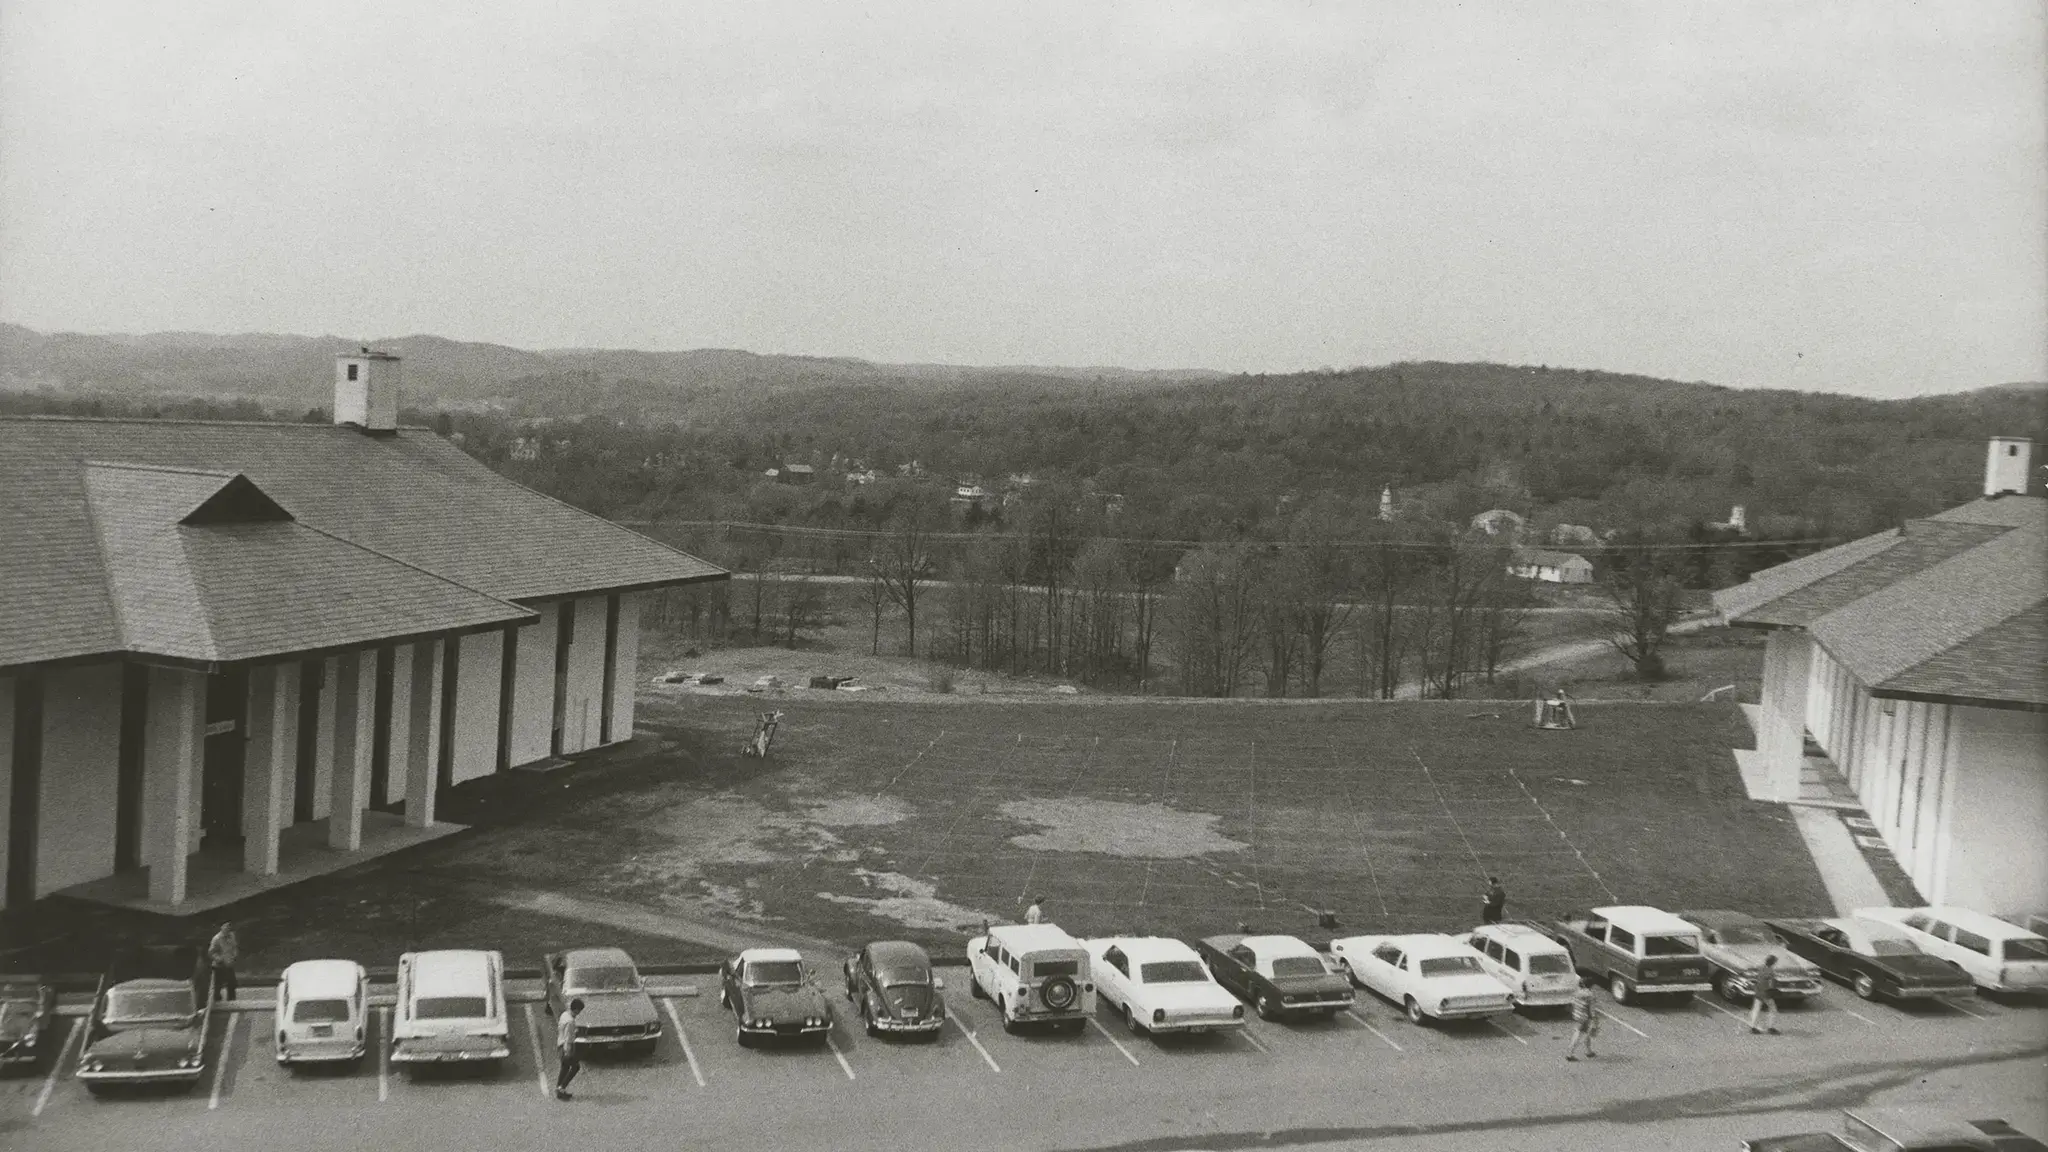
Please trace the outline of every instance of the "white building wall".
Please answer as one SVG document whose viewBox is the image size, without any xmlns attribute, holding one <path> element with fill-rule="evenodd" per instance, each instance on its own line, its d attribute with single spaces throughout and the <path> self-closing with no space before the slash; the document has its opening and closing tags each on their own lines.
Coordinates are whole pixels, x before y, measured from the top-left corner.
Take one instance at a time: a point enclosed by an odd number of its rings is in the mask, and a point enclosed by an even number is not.
<svg viewBox="0 0 2048 1152">
<path fill-rule="evenodd" d="M 636 696 L 639 685 L 639 668 L 637 659 L 642 611 L 648 592 L 621 595 L 615 654 L 614 696 L 612 708 L 611 738 L 615 742 L 630 740 L 633 735 Z"/>
<path fill-rule="evenodd" d="M 331 813 L 331 785 L 334 769 L 337 688 L 339 673 L 339 658 L 329 657 L 323 661 L 314 748 L 315 769 L 312 779 L 311 811 L 313 820 L 324 819 Z"/>
<path fill-rule="evenodd" d="M 1997 914 L 2013 915 L 2048 910 L 2048 803 L 2048 714 L 1959 707 L 1955 710 L 1958 733 L 1959 768 L 1949 820 L 1949 858 L 1940 893 L 1928 893 L 1937 902 L 1958 904 Z"/>
<path fill-rule="evenodd" d="M 557 627 L 557 616 L 563 605 L 560 601 L 537 605 L 538 620 L 519 628 L 516 655 L 513 714 L 509 763 L 517 766 L 543 759 L 550 755 Z"/>
<path fill-rule="evenodd" d="M 605 653 L 606 596 L 580 598 L 574 602 L 574 631 L 570 648 L 564 722 L 564 752 L 577 752 L 597 746 L 600 742 L 603 701 L 603 677 Z"/>
<path fill-rule="evenodd" d="M 503 646 L 503 633 L 493 631 L 464 635 L 460 641 L 456 691 L 451 778 L 456 783 L 489 775 L 495 772 Z"/>
<path fill-rule="evenodd" d="M 119 662 L 57 668 L 46 675 L 36 888 L 39 895 L 106 876 L 113 873 L 122 676 Z"/>
<path fill-rule="evenodd" d="M 12 677 L 0 676 L 0 893 L 5 893 L 9 858 L 8 846 L 11 833 L 11 811 L 7 806 L 11 798 L 13 741 L 13 720 L 15 683 Z"/>
<path fill-rule="evenodd" d="M 410 710 L 409 706 L 412 675 L 413 645 L 393 645 L 388 654 L 392 666 L 387 772 L 384 795 L 372 797 L 372 805 L 400 803 L 405 797 L 405 774 L 410 728 Z M 380 652 L 379 660 L 387 658 L 386 653 Z"/>
</svg>

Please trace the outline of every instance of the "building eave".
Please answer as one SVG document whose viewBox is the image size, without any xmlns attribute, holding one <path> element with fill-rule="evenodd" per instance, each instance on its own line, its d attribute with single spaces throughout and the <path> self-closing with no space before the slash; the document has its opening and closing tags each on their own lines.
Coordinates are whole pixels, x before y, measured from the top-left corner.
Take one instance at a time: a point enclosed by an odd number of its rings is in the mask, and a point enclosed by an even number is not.
<svg viewBox="0 0 2048 1152">
<path fill-rule="evenodd" d="M 1962 696 L 1897 689 L 1870 689 L 1869 694 L 1873 699 L 1896 700 L 2029 713 L 2048 713 L 2048 702 L 2010 700 Z"/>
</svg>

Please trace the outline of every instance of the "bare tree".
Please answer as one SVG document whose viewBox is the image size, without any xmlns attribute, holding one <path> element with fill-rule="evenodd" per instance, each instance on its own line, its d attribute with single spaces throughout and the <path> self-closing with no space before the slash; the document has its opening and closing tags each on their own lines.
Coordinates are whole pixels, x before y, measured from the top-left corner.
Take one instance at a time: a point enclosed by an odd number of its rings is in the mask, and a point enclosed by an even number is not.
<svg viewBox="0 0 2048 1152">
<path fill-rule="evenodd" d="M 1296 601 L 1293 623 L 1299 637 L 1299 653 L 1305 696 L 1314 697 L 1321 695 L 1321 683 L 1331 647 L 1358 609 L 1355 565 L 1351 552 L 1339 544 L 1353 526 L 1344 504 L 1326 493 L 1314 499 L 1288 527 Z"/>
<path fill-rule="evenodd" d="M 1254 567 L 1242 546 L 1208 545 L 1184 557 L 1177 571 L 1172 596 L 1171 639 L 1176 660 L 1181 669 L 1184 691 L 1191 695 L 1233 696 L 1259 633 Z"/>
<path fill-rule="evenodd" d="M 1359 556 L 1357 625 L 1360 653 L 1361 695 L 1393 699 L 1402 680 L 1412 621 L 1406 615 L 1407 601 L 1414 593 L 1422 567 L 1420 555 L 1410 547 L 1409 533 L 1400 526 L 1374 523 L 1366 528 L 1375 538 Z"/>
<path fill-rule="evenodd" d="M 892 502 L 888 533 L 878 549 L 876 572 L 891 599 L 903 609 L 907 630 L 906 653 L 917 656 L 917 614 L 920 591 L 932 579 L 934 564 L 934 535 L 944 523 L 942 510 L 928 492 L 914 485 L 900 488 Z"/>
<path fill-rule="evenodd" d="M 1661 650 L 1670 628 L 1682 611 L 1682 588 L 1679 576 L 1679 553 L 1675 549 L 1656 547 L 1657 542 L 1650 533 L 1638 530 L 1625 533 L 1600 554 L 1601 583 L 1610 603 L 1609 618 L 1612 629 L 1607 638 L 1611 646 L 1632 664 L 1639 678 L 1652 681 L 1665 675 Z"/>
</svg>

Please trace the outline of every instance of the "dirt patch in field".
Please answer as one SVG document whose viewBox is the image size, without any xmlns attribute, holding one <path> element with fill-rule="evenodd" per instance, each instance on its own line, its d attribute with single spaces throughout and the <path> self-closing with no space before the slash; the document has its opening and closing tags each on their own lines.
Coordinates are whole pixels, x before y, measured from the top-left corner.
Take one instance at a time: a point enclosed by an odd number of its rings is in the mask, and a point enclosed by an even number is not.
<svg viewBox="0 0 2048 1152">
<path fill-rule="evenodd" d="M 894 872 L 876 872 L 857 867 L 852 874 L 864 886 L 879 892 L 874 896 L 846 895 L 820 891 L 816 898 L 827 902 L 861 909 L 871 915 L 895 921 L 913 929 L 969 931 L 989 919 L 998 919 L 980 911 L 943 901 L 936 897 L 936 885 Z"/>
<path fill-rule="evenodd" d="M 867 827 L 901 823 L 912 815 L 911 809 L 901 801 L 891 798 L 843 795 L 810 804 L 804 818 L 813 823 L 833 827 Z"/>
<path fill-rule="evenodd" d="M 1091 852 L 1127 858 L 1156 859 L 1184 858 L 1244 850 L 1249 845 L 1224 837 L 1215 828 L 1221 818 L 1213 814 L 1178 811 L 1158 802 L 1142 804 L 1079 798 L 1073 799 L 1032 799 L 1006 802 L 999 807 L 1002 815 L 1016 822 L 1039 825 L 1040 831 L 1010 838 L 1013 844 L 1036 851 Z"/>
</svg>

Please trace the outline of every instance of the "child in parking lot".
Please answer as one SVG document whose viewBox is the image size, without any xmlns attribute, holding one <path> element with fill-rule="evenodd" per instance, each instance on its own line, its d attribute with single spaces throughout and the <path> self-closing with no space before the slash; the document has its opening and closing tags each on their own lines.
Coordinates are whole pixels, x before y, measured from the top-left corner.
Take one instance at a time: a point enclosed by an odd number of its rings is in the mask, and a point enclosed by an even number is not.
<svg viewBox="0 0 2048 1152">
<path fill-rule="evenodd" d="M 1576 1052 L 1583 1042 L 1587 1058 L 1596 1058 L 1593 1042 L 1598 1030 L 1598 1015 L 1593 1002 L 1593 979 L 1584 977 L 1572 994 L 1571 1010 L 1574 1027 L 1572 1038 L 1565 1058 L 1569 1061 L 1577 1061 Z"/>
<path fill-rule="evenodd" d="M 568 1100 L 572 1098 L 568 1087 L 580 1070 L 581 1062 L 575 1050 L 576 1019 L 586 1005 L 580 997 L 571 1000 L 567 1008 L 558 1018 L 558 1030 L 559 1070 L 555 1093 L 557 1100 Z"/>
</svg>

